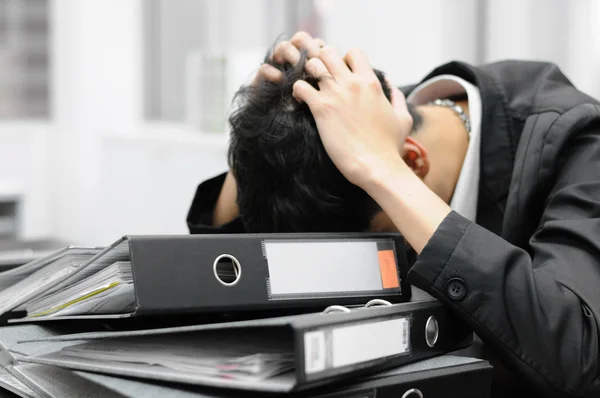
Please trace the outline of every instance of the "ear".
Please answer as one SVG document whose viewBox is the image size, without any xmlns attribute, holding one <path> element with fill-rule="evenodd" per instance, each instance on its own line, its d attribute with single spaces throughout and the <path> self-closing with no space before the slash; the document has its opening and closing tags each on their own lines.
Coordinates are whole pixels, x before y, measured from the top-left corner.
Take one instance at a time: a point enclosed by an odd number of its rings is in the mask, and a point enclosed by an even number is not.
<svg viewBox="0 0 600 398">
<path fill-rule="evenodd" d="M 420 178 L 424 178 L 428 174 L 430 166 L 426 148 L 419 142 L 412 137 L 407 137 L 403 146 L 402 156 L 405 162 Z"/>
</svg>

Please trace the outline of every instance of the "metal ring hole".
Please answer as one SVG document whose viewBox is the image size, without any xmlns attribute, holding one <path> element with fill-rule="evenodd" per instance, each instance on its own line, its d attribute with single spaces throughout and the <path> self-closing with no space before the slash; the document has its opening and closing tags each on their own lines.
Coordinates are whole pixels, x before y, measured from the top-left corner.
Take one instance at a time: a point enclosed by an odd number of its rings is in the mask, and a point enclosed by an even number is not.
<svg viewBox="0 0 600 398">
<path fill-rule="evenodd" d="M 408 390 L 402 395 L 402 398 L 423 398 L 423 394 L 422 393 L 419 389 L 413 388 Z"/>
<path fill-rule="evenodd" d="M 425 336 L 426 342 L 428 346 L 433 348 L 437 341 L 439 336 L 439 324 L 434 316 L 430 316 L 426 322 L 425 331 Z"/>
<path fill-rule="evenodd" d="M 219 283 L 225 286 L 232 286 L 236 284 L 241 277 L 242 271 L 241 266 L 239 262 L 234 256 L 226 254 L 222 254 L 215 259 L 213 266 L 213 270 L 215 277 Z"/>
</svg>

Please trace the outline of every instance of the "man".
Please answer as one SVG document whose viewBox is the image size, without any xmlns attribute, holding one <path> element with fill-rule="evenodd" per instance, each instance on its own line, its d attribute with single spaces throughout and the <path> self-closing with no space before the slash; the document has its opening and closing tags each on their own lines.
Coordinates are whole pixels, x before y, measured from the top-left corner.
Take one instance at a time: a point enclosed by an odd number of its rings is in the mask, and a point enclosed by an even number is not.
<svg viewBox="0 0 600 398">
<path fill-rule="evenodd" d="M 299 48 L 308 52 L 305 73 L 319 81 L 296 80 L 292 88 L 292 96 L 311 111 L 324 151 L 345 179 L 366 193 L 382 210 L 373 214 L 368 230 L 398 229 L 418 255 L 409 275 L 409 282 L 444 302 L 453 311 L 465 320 L 509 370 L 542 396 L 596 397 L 600 392 L 600 103 L 576 90 L 554 65 L 534 62 L 503 62 L 477 67 L 455 62 L 436 68 L 420 84 L 404 89 L 406 97 L 423 119 L 416 131 L 403 95 L 392 87 L 390 104 L 375 73 L 362 53 L 353 49 L 344 58 L 303 32 L 277 47 L 272 59 L 279 64 L 296 64 L 301 58 Z M 244 231 L 244 213 L 239 217 L 235 171 L 200 185 L 188 217 L 190 232 Z M 256 84 L 275 84 L 286 76 L 269 65 L 263 67 Z M 448 98 L 462 99 L 456 103 L 443 101 Z M 502 390 L 502 383 L 496 383 L 495 390 Z"/>
</svg>

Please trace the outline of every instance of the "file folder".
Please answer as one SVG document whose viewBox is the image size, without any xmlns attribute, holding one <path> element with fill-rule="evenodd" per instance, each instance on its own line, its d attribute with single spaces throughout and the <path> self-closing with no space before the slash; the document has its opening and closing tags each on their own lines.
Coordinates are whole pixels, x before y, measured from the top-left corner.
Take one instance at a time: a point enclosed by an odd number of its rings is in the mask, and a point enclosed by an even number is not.
<svg viewBox="0 0 600 398">
<path fill-rule="evenodd" d="M 64 248 L 20 266 L 0 273 L 0 317 L 11 310 L 20 310 L 20 305 L 27 300 L 35 296 L 41 290 L 35 285 L 38 284 L 44 287 L 45 280 L 71 268 L 76 269 L 79 265 L 88 261 L 101 252 L 105 248 L 94 247 L 68 246 Z M 52 287 L 49 283 L 47 289 L 41 291 L 46 291 Z"/>
<path fill-rule="evenodd" d="M 492 366 L 486 361 L 473 358 L 444 355 L 391 369 L 357 381 L 338 383 L 338 385 L 301 392 L 284 394 L 260 394 L 267 397 L 326 398 L 387 398 L 418 397 L 419 392 L 425 398 L 489 398 L 492 373 Z M 71 398 L 87 397 L 120 398 L 238 398 L 257 396 L 252 392 L 246 394 L 239 391 L 218 389 L 119 377 L 80 371 L 72 371 L 52 366 L 36 364 L 22 364 L 21 370 L 42 394 L 32 397 Z"/>
<path fill-rule="evenodd" d="M 41 396 L 24 384 L 16 377 L 3 368 L 0 368 L 0 397 L 4 397 L 1 390 L 4 390 L 19 397 L 26 398 L 43 398 Z"/>
<path fill-rule="evenodd" d="M 25 381 L 24 385 L 35 394 L 33 398 L 43 397 L 44 398 L 73 398 L 90 397 L 113 398 L 124 398 L 124 396 L 98 383 L 96 383 L 78 374 L 67 369 L 51 366 L 25 363 L 16 365 L 13 367 L 12 371 Z M 145 397 L 142 393 L 139 398 Z"/>
<path fill-rule="evenodd" d="M 335 303 L 348 306 L 363 304 L 372 299 L 384 299 L 390 302 L 405 302 L 410 300 L 411 290 L 406 280 L 408 270 L 404 240 L 400 234 L 353 233 L 349 234 L 242 234 L 220 235 L 144 236 L 126 236 L 113 244 L 65 278 L 46 281 L 46 290 L 50 289 L 55 296 L 40 291 L 38 298 L 50 303 L 61 291 L 87 283 L 92 286 L 90 279 L 102 272 L 106 275 L 98 278 L 106 281 L 107 266 L 118 266 L 112 274 L 125 275 L 125 267 L 131 267 L 132 282 L 130 289 L 131 298 L 120 296 L 113 300 L 122 310 L 110 312 L 110 306 L 103 302 L 85 307 L 87 312 L 78 313 L 72 309 L 86 305 L 87 301 L 110 296 L 110 289 L 127 287 L 121 278 L 94 291 L 81 290 L 86 295 L 57 301 L 55 305 L 38 305 L 43 311 L 29 311 L 28 320 L 95 318 L 119 318 L 137 316 L 283 310 L 317 311 Z M 101 308 L 103 312 L 97 314 L 95 308 Z"/>
<path fill-rule="evenodd" d="M 71 369 L 146 379 L 222 388 L 281 393 L 301 390 L 418 361 L 468 346 L 472 341 L 472 332 L 463 322 L 447 311 L 438 300 L 348 309 L 338 306 L 324 312 L 255 320 L 159 329 L 122 332 L 95 332 L 52 337 L 40 340 L 45 343 L 43 351 L 22 358 L 21 362 L 60 366 Z M 251 374 L 250 369 L 267 369 L 275 359 L 280 361 L 272 373 Z M 245 367 L 247 359 L 265 356 L 269 359 L 255 364 L 253 368 Z M 47 350 L 49 342 L 65 344 L 52 350 Z M 37 340 L 22 341 L 22 345 L 34 344 Z"/>
<path fill-rule="evenodd" d="M 311 394 L 310 397 L 317 398 L 436 398 L 489 398 L 490 394 L 493 368 L 488 361 L 474 358 L 447 355 L 443 355 L 380 373 L 348 385 L 342 384 L 324 389 L 317 394 Z"/>
<path fill-rule="evenodd" d="M 65 389 L 58 385 L 68 379 L 71 384 L 79 378 L 79 386 L 89 384 L 91 389 L 97 389 L 92 383 L 74 374 L 68 374 L 64 369 L 56 368 L 52 371 L 53 367 L 47 367 L 44 375 L 32 375 L 37 378 L 41 377 L 50 378 L 56 383 L 54 390 L 61 392 L 56 395 L 52 395 L 39 390 L 37 382 L 33 381 L 28 367 L 19 360 L 24 356 L 36 352 L 50 351 L 73 343 L 72 342 L 54 343 L 42 342 L 20 346 L 16 343 L 21 339 L 41 339 L 66 333 L 68 330 L 72 332 L 80 331 L 100 330 L 96 327 L 78 324 L 68 327 L 55 325 L 43 327 L 38 325 L 20 325 L 0 327 L 0 390 L 4 389 L 22 398 L 46 398 L 50 397 L 63 398 L 68 398 Z"/>
</svg>

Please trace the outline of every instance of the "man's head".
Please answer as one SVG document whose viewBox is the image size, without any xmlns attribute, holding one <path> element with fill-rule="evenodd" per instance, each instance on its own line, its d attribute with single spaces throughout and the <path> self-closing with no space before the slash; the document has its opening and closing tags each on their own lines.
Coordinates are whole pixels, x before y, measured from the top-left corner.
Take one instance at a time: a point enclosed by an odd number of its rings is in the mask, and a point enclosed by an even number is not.
<svg viewBox="0 0 600 398">
<path fill-rule="evenodd" d="M 237 199 L 242 220 L 248 232 L 356 232 L 366 230 L 379 209 L 376 203 L 362 190 L 345 179 L 329 158 L 321 142 L 314 119 L 307 105 L 299 102 L 292 96 L 293 84 L 300 78 L 317 87 L 317 80 L 304 73 L 305 54 L 295 66 L 275 64 L 268 55 L 265 61 L 283 72 L 283 78 L 278 82 L 264 80 L 240 89 L 236 97 L 239 107 L 230 117 L 231 139 L 229 151 L 229 163 L 237 182 L 238 195 Z M 375 70 L 387 98 L 391 100 L 391 93 L 382 73 Z M 409 111 L 413 117 L 413 130 L 417 130 L 421 123 L 420 115 L 409 105 Z"/>
</svg>

